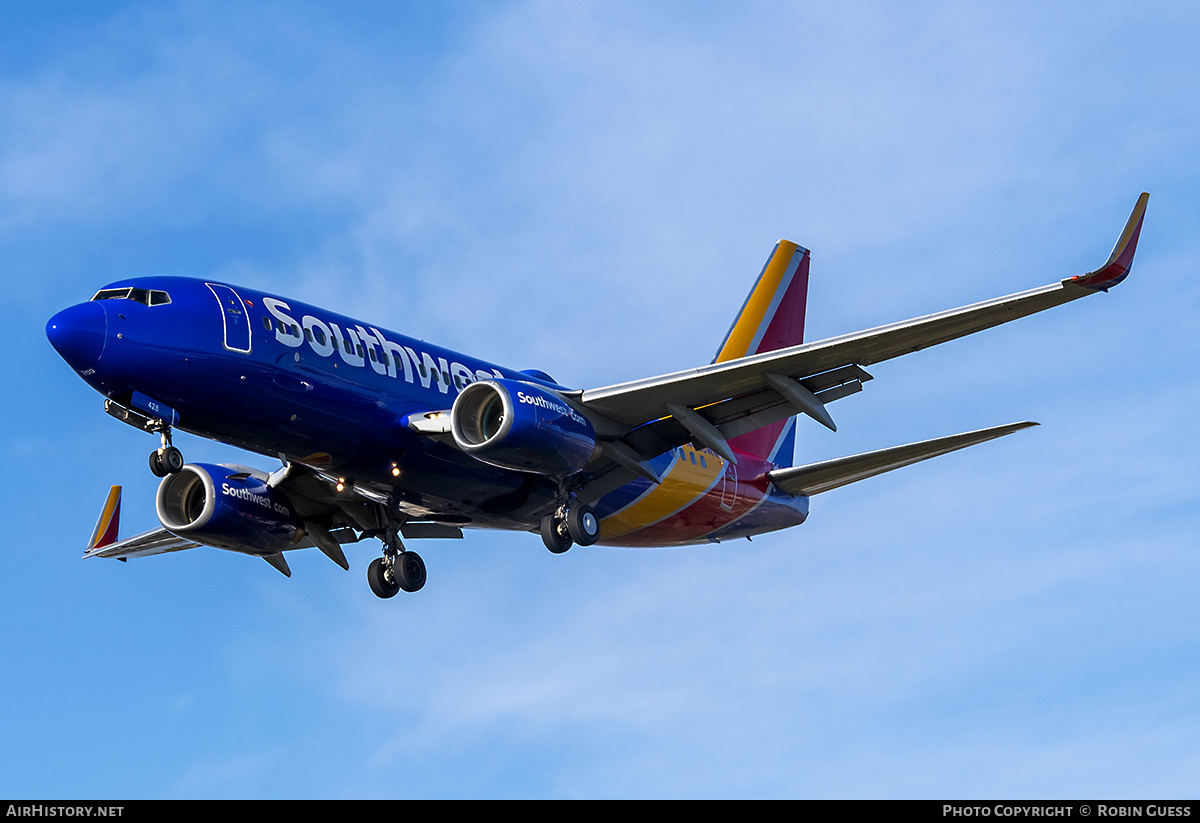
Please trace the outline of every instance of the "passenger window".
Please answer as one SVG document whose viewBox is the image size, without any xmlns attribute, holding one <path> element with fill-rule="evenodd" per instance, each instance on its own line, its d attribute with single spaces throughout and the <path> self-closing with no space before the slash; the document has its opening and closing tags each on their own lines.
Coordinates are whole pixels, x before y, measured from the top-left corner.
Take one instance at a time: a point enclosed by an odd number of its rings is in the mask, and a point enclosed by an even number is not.
<svg viewBox="0 0 1200 823">
<path fill-rule="evenodd" d="M 262 318 L 264 329 L 268 332 L 272 330 L 273 326 L 271 318 L 267 316 L 263 316 Z"/>
</svg>

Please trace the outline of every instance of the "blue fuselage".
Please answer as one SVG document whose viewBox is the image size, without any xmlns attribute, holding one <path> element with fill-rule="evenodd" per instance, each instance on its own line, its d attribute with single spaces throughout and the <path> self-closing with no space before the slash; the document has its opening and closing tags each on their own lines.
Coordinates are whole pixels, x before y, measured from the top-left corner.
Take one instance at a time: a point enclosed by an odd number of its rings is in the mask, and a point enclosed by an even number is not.
<svg viewBox="0 0 1200 823">
<path fill-rule="evenodd" d="M 309 305 L 244 288 L 184 278 L 148 277 L 120 281 L 105 287 L 93 300 L 67 308 L 48 322 L 48 338 L 81 377 L 109 400 L 141 411 L 173 415 L 176 428 L 276 458 L 300 463 L 369 487 L 408 514 L 450 523 L 529 530 L 553 503 L 559 485 L 549 477 L 490 466 L 442 440 L 416 434 L 408 425 L 409 416 L 450 409 L 461 388 L 478 380 L 510 379 L 563 391 L 540 375 L 509 369 Z M 761 501 L 742 529 L 732 522 L 708 524 L 707 537 L 726 537 L 781 528 L 803 521 L 808 506 L 776 493 L 761 481 L 753 491 Z M 610 514 L 650 485 L 643 479 L 596 505 L 597 513 Z M 672 461 L 689 459 L 674 450 L 651 462 L 665 474 Z M 654 543 L 692 542 L 700 536 L 684 529 L 678 539 Z"/>
</svg>

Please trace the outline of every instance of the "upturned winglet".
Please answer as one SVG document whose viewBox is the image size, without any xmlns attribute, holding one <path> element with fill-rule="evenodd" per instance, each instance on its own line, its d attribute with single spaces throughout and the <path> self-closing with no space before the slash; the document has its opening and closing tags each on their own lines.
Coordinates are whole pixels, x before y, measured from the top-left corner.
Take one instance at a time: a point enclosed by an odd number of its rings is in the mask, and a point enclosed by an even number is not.
<svg viewBox="0 0 1200 823">
<path fill-rule="evenodd" d="M 1107 262 L 1101 267 L 1091 272 L 1064 280 L 1064 285 L 1071 284 L 1078 285 L 1093 289 L 1105 290 L 1120 283 L 1128 275 L 1131 268 L 1149 196 L 1144 191 L 1140 196 Z"/>
<path fill-rule="evenodd" d="M 88 551 L 105 547 L 117 542 L 118 535 L 122 486 L 112 486 L 87 547 Z"/>
</svg>

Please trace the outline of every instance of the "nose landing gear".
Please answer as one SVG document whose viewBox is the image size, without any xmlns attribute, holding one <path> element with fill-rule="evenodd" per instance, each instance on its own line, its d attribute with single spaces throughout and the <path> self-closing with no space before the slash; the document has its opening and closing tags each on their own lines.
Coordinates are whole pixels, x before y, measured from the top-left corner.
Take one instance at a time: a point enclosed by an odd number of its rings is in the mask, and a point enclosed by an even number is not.
<svg viewBox="0 0 1200 823">
<path fill-rule="evenodd" d="M 104 405 L 106 413 L 140 430 L 160 434 L 160 447 L 149 455 L 149 468 L 156 477 L 164 477 L 169 474 L 177 473 L 183 468 L 184 460 L 180 451 L 171 444 L 171 424 L 178 421 L 177 415 L 169 409 L 169 420 L 162 417 L 149 416 L 141 411 L 127 407 L 111 399 L 106 399 Z M 164 409 L 159 405 L 155 405 L 155 409 L 161 413 Z"/>
<path fill-rule="evenodd" d="M 157 421 L 151 431 L 156 431 L 160 434 L 161 442 L 160 448 L 149 455 L 149 466 L 152 473 L 158 477 L 164 477 L 169 474 L 177 473 L 184 467 L 184 461 L 181 451 L 171 444 L 170 427 L 161 421 Z"/>
<path fill-rule="evenodd" d="M 151 472 L 158 477 L 164 477 L 169 474 L 179 473 L 185 463 L 180 451 L 172 446 L 166 446 L 151 453 L 149 457 L 149 464 Z"/>
</svg>

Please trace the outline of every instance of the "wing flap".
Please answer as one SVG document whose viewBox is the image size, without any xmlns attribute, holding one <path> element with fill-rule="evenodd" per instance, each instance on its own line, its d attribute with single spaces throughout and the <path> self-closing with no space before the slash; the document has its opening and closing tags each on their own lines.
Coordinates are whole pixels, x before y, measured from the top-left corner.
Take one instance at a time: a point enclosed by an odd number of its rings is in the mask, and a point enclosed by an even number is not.
<svg viewBox="0 0 1200 823">
<path fill-rule="evenodd" d="M 776 470 L 768 473 L 768 478 L 781 490 L 794 496 L 810 496 L 964 448 L 1004 436 L 1038 424 L 1026 421 L 949 436 L 811 464 L 804 466 Z"/>
</svg>

